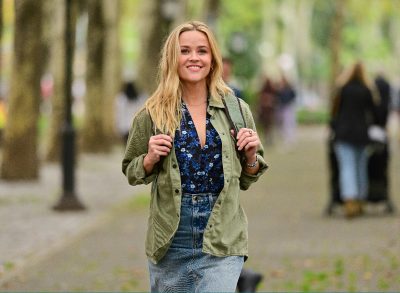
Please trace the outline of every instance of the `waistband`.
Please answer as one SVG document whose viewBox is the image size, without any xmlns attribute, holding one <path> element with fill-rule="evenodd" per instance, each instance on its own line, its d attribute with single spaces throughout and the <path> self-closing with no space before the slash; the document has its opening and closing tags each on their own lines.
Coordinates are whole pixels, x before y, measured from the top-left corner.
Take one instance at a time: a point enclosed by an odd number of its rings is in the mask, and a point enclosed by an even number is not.
<svg viewBox="0 0 400 293">
<path fill-rule="evenodd" d="M 219 193 L 183 193 L 182 195 L 181 202 L 184 203 L 189 203 L 191 204 L 195 203 L 199 204 L 204 202 L 209 202 L 213 203 L 216 199 L 218 197 Z"/>
</svg>

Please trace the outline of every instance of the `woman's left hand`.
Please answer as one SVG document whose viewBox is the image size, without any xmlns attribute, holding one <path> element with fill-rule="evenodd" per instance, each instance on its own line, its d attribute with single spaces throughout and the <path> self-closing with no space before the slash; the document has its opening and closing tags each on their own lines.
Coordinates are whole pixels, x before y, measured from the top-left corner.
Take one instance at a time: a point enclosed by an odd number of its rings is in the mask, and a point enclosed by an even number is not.
<svg viewBox="0 0 400 293">
<path fill-rule="evenodd" d="M 245 155 L 247 163 L 248 162 L 252 162 L 256 160 L 256 153 L 261 143 L 257 133 L 253 130 L 248 128 L 241 128 L 237 134 L 237 146 L 239 151 L 244 150 Z"/>
</svg>

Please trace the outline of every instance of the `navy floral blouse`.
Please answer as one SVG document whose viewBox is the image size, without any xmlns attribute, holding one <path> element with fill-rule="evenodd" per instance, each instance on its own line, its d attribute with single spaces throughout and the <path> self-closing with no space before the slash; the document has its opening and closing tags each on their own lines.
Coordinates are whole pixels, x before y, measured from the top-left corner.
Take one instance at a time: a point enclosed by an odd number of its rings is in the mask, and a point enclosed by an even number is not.
<svg viewBox="0 0 400 293">
<path fill-rule="evenodd" d="M 176 131 L 174 141 L 175 147 L 175 151 L 180 170 L 182 190 L 185 193 L 219 193 L 222 189 L 224 185 L 224 180 L 222 160 L 222 144 L 219 135 L 210 122 L 210 113 L 206 114 L 206 142 L 202 149 L 200 142 L 194 123 L 188 110 L 185 104 L 182 101 L 182 117 L 180 125 L 180 129 Z"/>
</svg>

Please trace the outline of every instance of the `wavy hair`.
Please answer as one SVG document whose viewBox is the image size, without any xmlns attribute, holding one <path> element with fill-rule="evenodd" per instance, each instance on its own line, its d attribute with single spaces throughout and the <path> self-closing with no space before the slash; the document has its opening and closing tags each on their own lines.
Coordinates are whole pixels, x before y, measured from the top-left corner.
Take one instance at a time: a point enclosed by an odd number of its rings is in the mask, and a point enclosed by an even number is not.
<svg viewBox="0 0 400 293">
<path fill-rule="evenodd" d="M 209 93 L 213 97 L 221 98 L 232 91 L 225 83 L 222 78 L 222 57 L 215 38 L 207 25 L 198 21 L 189 21 L 178 26 L 172 31 L 166 40 L 162 49 L 158 72 L 158 85 L 156 89 L 146 102 L 145 107 L 152 119 L 155 127 L 162 132 L 174 136 L 176 130 L 179 126 L 180 120 L 182 115 L 181 110 L 182 85 L 179 78 L 178 71 L 178 60 L 180 53 L 179 37 L 183 32 L 190 31 L 198 31 L 205 34 L 209 43 L 212 56 L 211 68 L 206 81 Z"/>
</svg>

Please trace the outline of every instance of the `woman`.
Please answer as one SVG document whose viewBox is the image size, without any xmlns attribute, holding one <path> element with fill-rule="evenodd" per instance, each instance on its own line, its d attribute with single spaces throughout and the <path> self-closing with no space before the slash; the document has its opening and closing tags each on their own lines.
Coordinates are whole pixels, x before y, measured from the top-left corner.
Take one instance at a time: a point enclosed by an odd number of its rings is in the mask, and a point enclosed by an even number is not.
<svg viewBox="0 0 400 293">
<path fill-rule="evenodd" d="M 338 162 L 339 174 L 339 186 L 341 199 L 344 201 L 345 215 L 349 218 L 362 214 L 362 202 L 366 199 L 368 188 L 368 172 L 367 168 L 368 156 L 367 147 L 370 141 L 368 135 L 368 127 L 372 124 L 377 121 L 376 107 L 374 106 L 373 95 L 366 77 L 366 73 L 362 64 L 359 62 L 354 64 L 348 73 L 340 83 L 338 93 L 335 97 L 333 104 L 332 115 L 332 127 L 334 131 L 334 150 Z"/>
<path fill-rule="evenodd" d="M 160 62 L 159 83 L 156 90 L 146 103 L 144 108 L 134 118 L 122 166 L 123 171 L 132 185 L 152 183 L 149 221 L 146 242 L 146 253 L 149 259 L 151 292 L 196 292 L 200 291 L 219 292 L 234 292 L 244 260 L 247 255 L 247 220 L 239 201 L 239 189 L 247 189 L 267 168 L 262 156 L 263 152 L 248 105 L 242 101 L 244 116 L 249 127 L 240 129 L 234 139 L 231 134 L 222 99 L 233 92 L 222 80 L 222 59 L 214 37 L 208 27 L 200 22 L 192 21 L 179 26 L 172 31 L 164 45 Z M 244 152 L 244 161 L 239 160 L 236 149 Z"/>
</svg>

